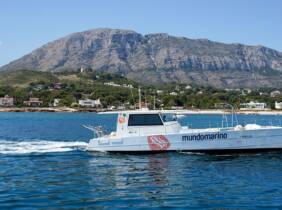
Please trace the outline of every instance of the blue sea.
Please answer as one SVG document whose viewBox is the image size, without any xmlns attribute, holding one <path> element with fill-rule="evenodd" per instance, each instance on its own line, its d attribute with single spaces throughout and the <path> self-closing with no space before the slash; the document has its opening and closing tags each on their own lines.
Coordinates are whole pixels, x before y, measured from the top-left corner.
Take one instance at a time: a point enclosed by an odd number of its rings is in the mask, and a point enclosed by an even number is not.
<svg viewBox="0 0 282 210">
<path fill-rule="evenodd" d="M 282 209 L 282 152 L 275 152 L 233 155 L 215 155 L 184 153 L 168 153 L 148 155 L 134 155 L 95 153 L 84 151 L 88 141 L 93 134 L 81 126 L 85 124 L 103 125 L 108 132 L 115 129 L 116 115 L 99 115 L 92 113 L 0 113 L 0 209 L 118 209 L 122 208 L 137 209 L 158 209 L 162 208 L 183 209 Z M 192 127 L 212 127 L 221 125 L 221 115 L 190 115 L 180 119 L 181 125 Z M 240 124 L 254 123 L 278 125 L 282 120 L 282 116 L 239 115 L 238 120 Z"/>
</svg>

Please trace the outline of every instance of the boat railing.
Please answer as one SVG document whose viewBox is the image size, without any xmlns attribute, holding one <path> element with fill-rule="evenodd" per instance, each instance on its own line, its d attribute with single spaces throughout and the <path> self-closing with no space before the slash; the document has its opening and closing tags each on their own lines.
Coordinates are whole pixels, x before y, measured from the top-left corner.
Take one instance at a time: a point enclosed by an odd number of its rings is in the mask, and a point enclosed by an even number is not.
<svg viewBox="0 0 282 210">
<path fill-rule="evenodd" d="M 227 123 L 222 124 L 222 122 L 215 122 L 211 121 L 207 122 L 200 122 L 198 121 L 194 123 L 190 122 L 185 124 L 188 128 L 192 129 L 209 128 L 217 128 L 226 129 L 231 128 L 235 126 L 238 125 L 244 126 L 248 124 L 257 124 L 263 126 L 277 126 L 282 127 L 282 118 L 280 119 L 271 119 L 267 120 L 263 119 L 238 119 L 238 123 L 234 124 L 234 126 L 230 123 L 226 124 Z"/>
<path fill-rule="evenodd" d="M 277 120 L 270 119 L 272 120 L 252 119 L 247 120 L 243 119 L 239 120 L 241 119 L 236 120 L 236 124 L 232 125 L 231 123 L 227 124 L 222 124 L 222 122 L 211 122 L 213 121 L 207 122 L 200 122 L 198 121 L 194 123 L 189 122 L 191 123 L 186 124 L 187 129 L 191 129 L 191 132 L 198 132 L 197 128 L 198 129 L 218 129 L 222 131 L 233 129 L 235 126 L 240 125 L 244 127 L 245 125 L 250 124 L 257 124 L 263 126 L 275 126 L 282 127 L 282 118 L 280 119 L 275 119 Z M 141 136 L 144 135 L 144 128 L 140 127 L 135 130 L 136 131 L 131 131 L 130 133 L 137 136 Z M 168 134 L 169 133 L 166 126 L 164 126 L 164 128 L 163 132 L 166 134 Z M 231 116 L 228 117 L 231 118 Z"/>
<path fill-rule="evenodd" d="M 267 120 L 259 119 L 256 119 L 252 120 L 244 120 L 241 122 L 241 126 L 242 124 L 243 126 L 247 124 L 256 124 L 264 126 L 277 126 L 281 127 L 282 125 L 282 119 L 271 119 Z"/>
<path fill-rule="evenodd" d="M 92 131 L 95 138 L 96 137 L 98 138 L 103 136 L 105 135 L 105 131 L 103 127 L 101 126 L 84 125 L 83 125 L 83 127 L 87 129 Z"/>
<path fill-rule="evenodd" d="M 237 125 L 238 125 L 237 108 L 237 107 L 231 104 L 227 103 L 220 103 L 215 105 L 217 106 L 215 107 L 219 108 L 223 108 L 225 110 L 222 115 L 222 120 L 221 124 L 222 129 L 224 127 L 233 127 Z M 230 122 L 227 116 L 228 114 L 231 115 L 231 119 Z"/>
</svg>

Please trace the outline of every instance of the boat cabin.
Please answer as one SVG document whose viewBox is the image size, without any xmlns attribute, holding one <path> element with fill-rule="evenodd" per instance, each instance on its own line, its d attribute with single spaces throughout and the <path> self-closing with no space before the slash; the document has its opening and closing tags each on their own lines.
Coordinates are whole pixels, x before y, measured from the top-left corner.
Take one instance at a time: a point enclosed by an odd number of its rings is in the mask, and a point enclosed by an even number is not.
<svg viewBox="0 0 282 210">
<path fill-rule="evenodd" d="M 141 136 L 151 134 L 166 134 L 178 132 L 181 128 L 180 124 L 178 123 L 176 115 L 172 113 L 165 112 L 153 110 L 136 110 L 132 111 L 122 111 L 118 113 L 117 123 L 116 136 Z"/>
</svg>

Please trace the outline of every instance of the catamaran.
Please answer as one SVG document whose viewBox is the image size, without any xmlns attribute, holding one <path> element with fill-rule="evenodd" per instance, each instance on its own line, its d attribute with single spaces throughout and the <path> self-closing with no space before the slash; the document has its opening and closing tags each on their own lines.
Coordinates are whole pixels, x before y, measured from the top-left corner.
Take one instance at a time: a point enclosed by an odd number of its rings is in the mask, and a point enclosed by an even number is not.
<svg viewBox="0 0 282 210">
<path fill-rule="evenodd" d="M 282 149 L 282 127 L 276 126 L 264 126 L 256 124 L 237 125 L 233 125 L 226 127 L 221 127 L 197 129 L 190 128 L 186 126 L 181 126 L 177 119 L 175 111 L 156 110 L 141 109 L 137 110 L 131 110 L 114 112 L 118 115 L 117 122 L 116 131 L 106 135 L 100 127 L 84 126 L 95 132 L 96 137 L 90 140 L 86 150 L 90 151 L 128 153 L 160 152 L 177 151 L 216 153 L 222 153 L 245 152 L 254 151 L 277 150 Z"/>
</svg>

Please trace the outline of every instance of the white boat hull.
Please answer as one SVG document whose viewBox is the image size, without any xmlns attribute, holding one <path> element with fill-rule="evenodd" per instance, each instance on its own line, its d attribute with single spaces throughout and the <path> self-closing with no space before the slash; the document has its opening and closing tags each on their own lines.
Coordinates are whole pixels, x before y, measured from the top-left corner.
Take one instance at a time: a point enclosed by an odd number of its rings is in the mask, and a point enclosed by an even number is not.
<svg viewBox="0 0 282 210">
<path fill-rule="evenodd" d="M 88 151 L 113 152 L 157 152 L 180 151 L 203 152 L 238 152 L 264 150 L 278 150 L 282 149 L 282 127 L 270 127 L 272 128 L 267 128 L 251 130 L 215 130 L 201 129 L 172 134 L 156 135 L 152 134 L 144 136 L 126 136 L 121 138 L 113 137 L 104 137 L 91 139 L 87 148 Z"/>
</svg>

